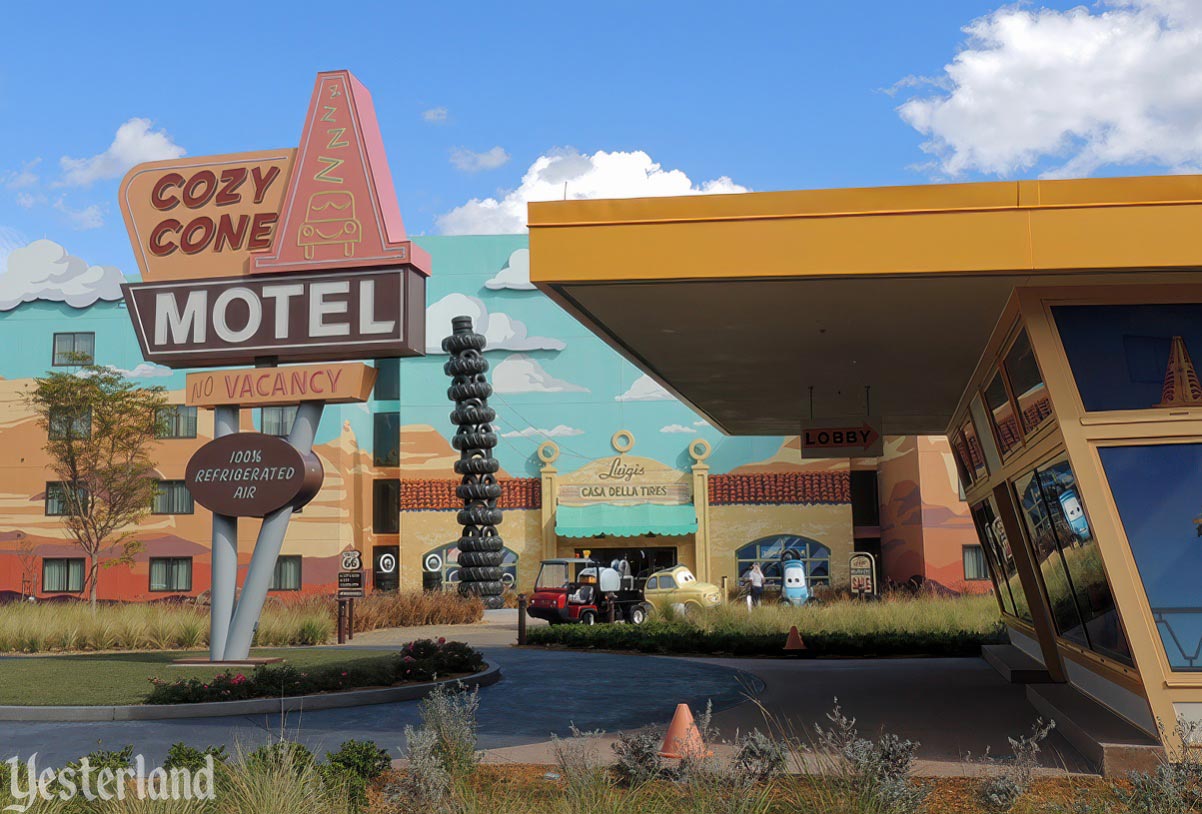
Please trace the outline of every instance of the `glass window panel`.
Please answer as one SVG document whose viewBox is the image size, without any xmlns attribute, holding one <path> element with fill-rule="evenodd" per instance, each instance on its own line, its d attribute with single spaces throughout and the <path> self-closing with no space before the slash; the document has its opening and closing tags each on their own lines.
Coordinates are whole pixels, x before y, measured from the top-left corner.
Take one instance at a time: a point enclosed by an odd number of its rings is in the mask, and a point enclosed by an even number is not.
<svg viewBox="0 0 1202 814">
<path fill-rule="evenodd" d="M 277 559 L 273 573 L 272 581 L 269 590 L 282 591 L 300 590 L 301 586 L 302 556 L 298 555 L 281 555 Z"/>
<path fill-rule="evenodd" d="M 972 510 L 979 539 L 996 576 L 995 584 L 1000 604 L 1004 612 L 1030 622 L 1032 618 L 1018 574 L 1012 551 L 1002 522 L 997 516 L 991 499 L 978 503 Z"/>
<path fill-rule="evenodd" d="M 83 558 L 54 558 L 52 559 L 43 559 L 42 590 L 46 593 L 78 593 L 83 591 L 85 567 L 85 562 Z"/>
<path fill-rule="evenodd" d="M 1198 486 L 1202 481 L 1202 444 L 1159 444 L 1099 448 L 1099 455 L 1169 663 L 1175 671 L 1202 671 L 1202 595 L 1197 578 L 1202 571 L 1202 500 Z"/>
<path fill-rule="evenodd" d="M 192 497 L 184 481 L 172 481 L 164 480 L 158 482 L 152 508 L 152 514 L 193 514 L 195 509 Z"/>
<path fill-rule="evenodd" d="M 379 467 L 399 467 L 399 444 L 400 418 L 398 412 L 383 412 L 374 414 L 373 451 L 374 464 Z"/>
<path fill-rule="evenodd" d="M 971 581 L 982 581 L 990 578 L 985 559 L 983 548 L 978 545 L 963 546 L 963 562 L 965 579 Z"/>
<path fill-rule="evenodd" d="M 662 589 L 671 590 L 677 587 L 674 577 L 667 575 L 660 575 L 660 588 Z"/>
<path fill-rule="evenodd" d="M 1101 411 L 1202 405 L 1202 388 L 1190 354 L 1202 352 L 1202 303 L 1068 306 L 1056 306 L 1051 310 L 1084 407 L 1088 411 Z"/>
<path fill-rule="evenodd" d="M 1001 454 L 1005 457 L 1020 444 L 1022 436 L 1019 430 L 1012 405 L 1007 393 L 1001 374 L 997 372 L 987 388 L 984 395 L 993 423 Z"/>
<path fill-rule="evenodd" d="M 84 409 L 77 412 L 60 409 L 52 409 L 49 416 L 48 436 L 50 440 L 60 440 L 81 439 L 90 437 L 91 423 L 91 409 Z"/>
<path fill-rule="evenodd" d="M 298 409 L 297 405 L 286 405 L 282 406 L 271 406 L 261 408 L 261 433 L 277 436 L 286 436 L 290 433 Z"/>
<path fill-rule="evenodd" d="M 786 551 L 794 552 L 805 565 L 809 576 L 813 579 L 813 584 L 829 584 L 829 571 L 830 549 L 809 539 L 795 535 L 782 534 L 760 539 L 742 546 L 736 552 L 737 572 L 742 579 L 754 563 L 759 563 L 767 585 L 779 585 L 781 578 L 781 560 Z"/>
<path fill-rule="evenodd" d="M 394 534 L 399 532 L 400 500 L 400 481 L 396 479 L 381 479 L 373 481 L 373 532 L 379 534 Z"/>
<path fill-rule="evenodd" d="M 373 395 L 376 400 L 400 400 L 400 382 L 399 359 L 376 360 L 377 377 L 374 387 Z"/>
<path fill-rule="evenodd" d="M 458 562 L 459 550 L 457 544 L 452 544 L 431 550 L 422 558 L 423 562 L 432 554 L 438 555 L 441 559 L 443 564 L 442 577 L 444 584 L 458 583 L 460 579 Z M 502 549 L 501 580 L 506 586 L 516 585 L 518 557 L 517 553 L 506 547 Z"/>
<path fill-rule="evenodd" d="M 197 434 L 197 408 L 193 406 L 179 405 L 171 405 L 159 410 L 156 436 L 163 439 L 180 438 L 195 438 Z"/>
<path fill-rule="evenodd" d="M 1029 434 L 1043 424 L 1053 414 L 1050 399 L 1027 335 L 1024 329 L 1019 335 L 1006 357 L 1005 366 L 1012 390 L 1018 405 L 1020 418 L 1025 432 Z"/>
<path fill-rule="evenodd" d="M 150 558 L 150 592 L 186 592 L 191 591 L 192 575 L 192 558 Z"/>
<path fill-rule="evenodd" d="M 56 333 L 53 337 L 53 351 L 52 366 L 64 366 L 90 364 L 94 361 L 94 353 L 95 337 L 94 333 Z"/>
<path fill-rule="evenodd" d="M 987 476 L 988 472 L 979 438 L 974 425 L 970 419 L 964 422 L 960 429 L 966 445 L 966 463 L 972 473 L 974 482 Z"/>
<path fill-rule="evenodd" d="M 1016 480 L 1024 519 L 1028 527 L 1059 631 L 1064 638 L 1084 644 L 1099 653 L 1130 664 L 1130 653 L 1107 580 L 1102 562 L 1071 466 L 1062 458 Z"/>
</svg>

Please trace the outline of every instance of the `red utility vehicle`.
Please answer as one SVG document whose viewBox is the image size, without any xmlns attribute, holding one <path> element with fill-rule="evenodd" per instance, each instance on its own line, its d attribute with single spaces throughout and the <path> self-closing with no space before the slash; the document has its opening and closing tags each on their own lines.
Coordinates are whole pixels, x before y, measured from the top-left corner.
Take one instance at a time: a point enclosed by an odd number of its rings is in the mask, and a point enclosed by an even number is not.
<svg viewBox="0 0 1202 814">
<path fill-rule="evenodd" d="M 644 601 L 643 588 L 645 580 L 630 575 L 629 564 L 624 560 L 616 560 L 607 567 L 592 559 L 566 558 L 543 561 L 535 584 L 535 591 L 528 606 L 529 615 L 555 624 L 568 623 L 594 624 L 612 619 L 641 625 L 647 617 L 651 607 Z"/>
</svg>

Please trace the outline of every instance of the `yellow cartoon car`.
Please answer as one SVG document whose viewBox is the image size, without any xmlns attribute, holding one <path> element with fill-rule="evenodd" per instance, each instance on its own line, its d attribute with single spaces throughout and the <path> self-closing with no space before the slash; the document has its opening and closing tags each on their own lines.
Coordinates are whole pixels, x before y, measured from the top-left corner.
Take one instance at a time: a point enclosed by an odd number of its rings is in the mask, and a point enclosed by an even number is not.
<svg viewBox="0 0 1202 814">
<path fill-rule="evenodd" d="M 305 259 L 312 259 L 315 245 L 342 245 L 344 256 L 353 258 L 356 244 L 362 239 L 360 222 L 356 218 L 354 197 L 348 191 L 321 191 L 313 194 L 309 199 L 305 220 L 299 229 L 298 246 L 303 247 Z"/>
<path fill-rule="evenodd" d="M 645 601 L 661 612 L 670 607 L 674 607 L 685 612 L 718 606 L 721 602 L 721 592 L 719 587 L 710 583 L 698 581 L 688 567 L 681 565 L 655 572 L 647 578 L 644 589 Z"/>
</svg>

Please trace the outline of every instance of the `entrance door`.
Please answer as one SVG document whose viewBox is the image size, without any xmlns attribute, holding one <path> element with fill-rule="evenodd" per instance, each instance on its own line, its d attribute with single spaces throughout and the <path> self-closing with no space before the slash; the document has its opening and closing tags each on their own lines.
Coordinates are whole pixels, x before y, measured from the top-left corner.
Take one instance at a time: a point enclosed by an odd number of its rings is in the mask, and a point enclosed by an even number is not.
<svg viewBox="0 0 1202 814">
<path fill-rule="evenodd" d="M 383 591 L 394 592 L 399 589 L 399 546 L 373 546 L 372 584 L 375 591 Z"/>
<path fill-rule="evenodd" d="M 678 563 L 677 548 L 673 546 L 625 548 L 576 548 L 575 553 L 576 558 L 588 556 L 607 565 L 614 560 L 625 559 L 630 563 L 631 574 L 637 577 L 644 577 L 656 571 L 674 566 Z"/>
</svg>

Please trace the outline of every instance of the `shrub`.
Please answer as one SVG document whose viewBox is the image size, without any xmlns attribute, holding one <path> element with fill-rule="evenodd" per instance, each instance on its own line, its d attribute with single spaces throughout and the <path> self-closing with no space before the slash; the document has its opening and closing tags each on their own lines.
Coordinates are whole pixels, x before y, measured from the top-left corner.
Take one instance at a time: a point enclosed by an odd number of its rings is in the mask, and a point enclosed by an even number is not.
<svg viewBox="0 0 1202 814">
<path fill-rule="evenodd" d="M 169 682 L 153 677 L 149 679 L 153 687 L 145 703 L 152 704 L 173 704 L 283 697 L 344 690 L 365 687 L 385 687 L 403 683 L 432 681 L 437 678 L 478 672 L 484 669 L 485 662 L 479 653 L 465 644 L 441 640 L 416 640 L 394 655 L 350 660 L 342 664 L 323 665 L 303 671 L 288 663 L 259 665 L 250 675 L 228 671 L 206 680 L 196 677 L 182 678 Z"/>
<path fill-rule="evenodd" d="M 986 779 L 983 783 L 980 792 L 981 801 L 989 810 L 1008 813 L 1030 788 L 1038 766 L 1038 755 L 1041 750 L 1041 745 L 1055 727 L 1054 720 L 1045 724 L 1040 718 L 1032 727 L 1031 734 L 1008 739 L 1012 752 L 1012 759 L 1003 762 L 993 759 L 987 752 L 982 761 L 1000 769 L 999 773 Z"/>
<path fill-rule="evenodd" d="M 1202 757 L 1198 754 L 1196 745 L 1202 725 L 1180 719 L 1173 733 L 1168 733 L 1160 726 L 1162 743 L 1173 745 L 1168 751 L 1168 755 L 1152 773 L 1134 772 L 1129 775 L 1129 789 L 1114 784 L 1112 791 L 1124 803 L 1132 814 L 1190 814 L 1202 808 Z"/>
<path fill-rule="evenodd" d="M 206 767 L 206 758 L 211 756 L 214 764 L 224 764 L 228 758 L 225 746 L 209 746 L 201 750 L 187 745 L 181 742 L 177 742 L 170 747 L 163 763 L 163 768 L 169 771 L 174 768 L 185 769 L 193 773 Z"/>
<path fill-rule="evenodd" d="M 862 808 L 887 814 L 911 814 L 921 810 L 929 790 L 913 781 L 914 762 L 919 743 L 902 739 L 890 733 L 882 733 L 876 741 L 860 737 L 856 728 L 856 721 L 844 714 L 836 698 L 832 712 L 828 714 L 829 728 L 816 727 L 818 746 L 836 758 L 836 771 L 851 782 Z"/>
<path fill-rule="evenodd" d="M 785 745 L 774 740 L 757 729 L 738 738 L 735 744 L 736 750 L 733 762 L 735 772 L 754 783 L 767 782 L 783 774 L 788 764 L 788 751 Z"/>
<path fill-rule="evenodd" d="M 394 593 L 375 593 L 357 601 L 355 607 L 355 632 L 363 632 L 383 628 L 476 623 L 482 620 L 484 608 L 478 597 L 462 597 L 456 593 L 445 591 L 411 591 Z M 335 608 L 331 607 L 331 614 L 335 614 Z"/>
<path fill-rule="evenodd" d="M 662 613 L 642 625 L 562 625 L 533 627 L 528 631 L 529 643 L 587 649 L 625 650 L 662 654 L 683 653 L 743 656 L 782 655 L 783 641 L 791 626 L 796 625 L 805 640 L 809 654 L 816 656 L 883 657 L 896 656 L 978 656 L 981 645 L 1003 641 L 1004 629 L 993 597 L 925 598 L 892 598 L 877 602 L 844 601 L 803 607 L 761 606 L 749 612 L 744 606 L 730 605 L 690 614 Z"/>
<path fill-rule="evenodd" d="M 477 751 L 477 714 L 479 703 L 478 691 L 444 685 L 439 685 L 418 704 L 423 728 L 433 733 L 435 738 L 435 753 L 441 764 L 452 779 L 464 777 L 474 771 L 481 757 Z"/>
<path fill-rule="evenodd" d="M 618 779 L 628 785 L 637 786 L 660 778 L 665 772 L 664 762 L 659 753 L 662 736 L 653 730 L 636 733 L 622 733 L 612 747 L 617 760 L 613 768 Z"/>
<path fill-rule="evenodd" d="M 285 740 L 267 744 L 247 754 L 243 761 L 246 766 L 253 769 L 268 769 L 274 767 L 288 767 L 298 774 L 304 773 L 316 765 L 314 754 L 303 744 Z"/>
<path fill-rule="evenodd" d="M 444 764 L 440 753 L 438 736 L 432 729 L 405 726 L 407 771 L 385 787 L 384 796 L 400 810 L 433 810 L 442 803 L 450 793 L 452 782 L 451 776 Z"/>
<path fill-rule="evenodd" d="M 362 809 L 367 803 L 367 787 L 369 782 L 382 775 L 392 764 L 387 751 L 380 748 L 374 742 L 349 740 L 343 743 L 338 751 L 329 753 L 319 768 L 319 774 L 328 785 L 344 787 L 352 805 L 357 809 Z"/>
</svg>

